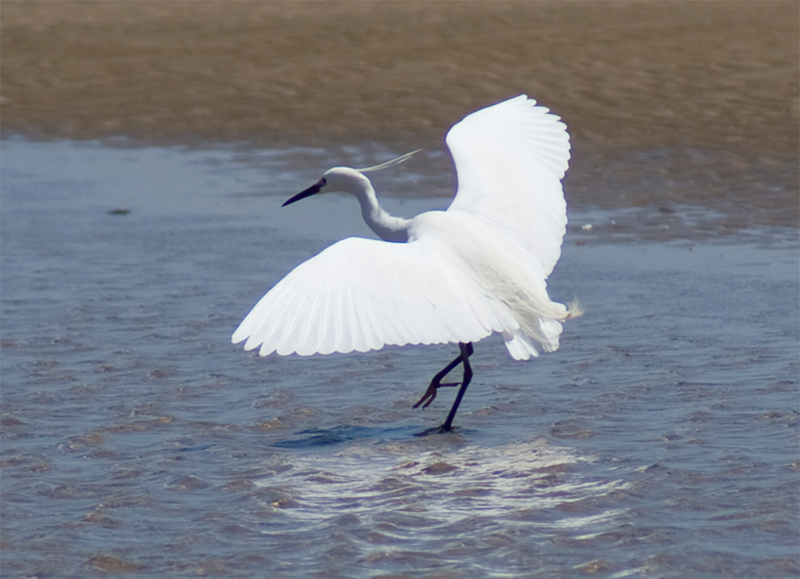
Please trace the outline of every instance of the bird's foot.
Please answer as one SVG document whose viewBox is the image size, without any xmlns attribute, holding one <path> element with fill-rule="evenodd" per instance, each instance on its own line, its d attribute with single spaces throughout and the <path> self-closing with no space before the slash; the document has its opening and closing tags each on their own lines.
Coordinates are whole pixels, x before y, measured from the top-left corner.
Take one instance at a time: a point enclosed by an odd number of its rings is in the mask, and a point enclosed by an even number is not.
<svg viewBox="0 0 800 579">
<path fill-rule="evenodd" d="M 435 434 L 442 434 L 454 431 L 456 428 L 452 426 L 448 427 L 444 424 L 436 427 L 429 428 L 415 435 L 419 437 L 424 436 Z"/>
<path fill-rule="evenodd" d="M 412 408 L 417 409 L 421 404 L 423 409 L 427 408 L 433 401 L 436 397 L 438 388 L 443 387 L 452 387 L 460 385 L 460 383 L 441 383 L 434 379 L 431 382 L 425 393 L 418 402 L 414 404 Z"/>
</svg>

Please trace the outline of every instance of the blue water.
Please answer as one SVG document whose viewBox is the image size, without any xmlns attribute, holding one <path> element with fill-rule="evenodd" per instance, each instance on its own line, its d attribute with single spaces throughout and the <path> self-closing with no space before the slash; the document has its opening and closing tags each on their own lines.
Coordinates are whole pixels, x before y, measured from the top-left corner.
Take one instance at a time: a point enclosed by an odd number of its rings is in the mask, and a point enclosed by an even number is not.
<svg viewBox="0 0 800 579">
<path fill-rule="evenodd" d="M 164 576 L 283 577 L 797 577 L 798 566 L 798 337 L 800 292 L 797 231 L 782 226 L 730 231 L 730 207 L 702 204 L 604 209 L 573 206 L 561 261 L 550 280 L 550 295 L 559 302 L 579 298 L 587 314 L 566 325 L 560 350 L 528 363 L 512 361 L 498 338 L 476 344 L 473 380 L 450 435 L 415 436 L 444 420 L 452 395 L 446 391 L 426 410 L 411 410 L 433 374 L 456 354 L 454 346 L 391 348 L 365 354 L 264 359 L 230 344 L 229 335 L 256 300 L 291 268 L 342 236 L 369 235 L 352 198 L 333 194 L 280 209 L 280 203 L 341 160 L 341 150 L 307 149 L 276 151 L 129 147 L 6 139 L 2 144 L 2 569 L 4 577 Z M 451 176 L 440 173 L 447 157 L 433 150 L 375 179 L 390 211 L 407 216 L 446 205 Z M 400 154 L 367 145 L 345 153 L 364 166 Z"/>
</svg>

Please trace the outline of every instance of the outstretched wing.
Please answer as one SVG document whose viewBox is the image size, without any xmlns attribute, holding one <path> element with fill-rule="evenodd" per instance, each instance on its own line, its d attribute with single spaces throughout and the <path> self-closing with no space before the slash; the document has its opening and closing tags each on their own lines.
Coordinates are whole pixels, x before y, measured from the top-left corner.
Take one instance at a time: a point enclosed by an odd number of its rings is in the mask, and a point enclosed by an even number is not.
<svg viewBox="0 0 800 579">
<path fill-rule="evenodd" d="M 567 223 L 566 206 L 560 181 L 568 167 L 570 145 L 565 123 L 524 94 L 470 114 L 449 131 L 446 141 L 455 162 L 459 189 L 448 211 L 465 211 L 512 238 L 537 259 L 545 276 L 549 275 L 558 260 Z"/>
<path fill-rule="evenodd" d="M 262 357 L 272 353 L 310 355 L 378 349 L 386 345 L 423 344 L 476 341 L 515 323 L 480 290 L 476 283 L 455 266 L 442 245 L 433 239 L 420 239 L 407 243 L 396 243 L 360 238 L 347 238 L 331 246 L 294 269 L 265 295 L 245 318 L 232 336 L 234 344 L 246 340 L 245 349 L 258 349 Z"/>
</svg>

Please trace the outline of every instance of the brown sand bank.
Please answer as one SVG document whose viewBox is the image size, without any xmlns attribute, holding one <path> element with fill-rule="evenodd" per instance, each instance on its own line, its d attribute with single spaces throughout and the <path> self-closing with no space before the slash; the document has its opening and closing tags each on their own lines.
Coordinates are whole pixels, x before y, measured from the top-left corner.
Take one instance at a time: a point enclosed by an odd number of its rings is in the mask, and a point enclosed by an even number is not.
<svg viewBox="0 0 800 579">
<path fill-rule="evenodd" d="M 525 91 L 549 106 L 568 121 L 578 145 L 620 148 L 656 146 L 746 147 L 771 157 L 796 157 L 798 130 L 798 10 L 796 2 L 384 2 L 133 1 L 7 1 L 2 2 L 2 126 L 5 133 L 81 139 L 124 135 L 155 142 L 254 140 L 265 145 L 286 139 L 393 140 L 403 137 L 438 140 L 454 120 L 476 108 Z"/>
</svg>

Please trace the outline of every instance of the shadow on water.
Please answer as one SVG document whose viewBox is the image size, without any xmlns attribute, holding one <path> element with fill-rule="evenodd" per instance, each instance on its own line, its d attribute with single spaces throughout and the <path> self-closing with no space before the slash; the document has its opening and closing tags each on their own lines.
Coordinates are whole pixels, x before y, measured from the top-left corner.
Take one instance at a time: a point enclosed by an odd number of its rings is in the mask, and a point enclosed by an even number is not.
<svg viewBox="0 0 800 579">
<path fill-rule="evenodd" d="M 177 452 L 183 453 L 187 453 L 202 452 L 211 449 L 217 445 L 211 444 L 207 444 L 205 445 L 201 445 L 188 447 L 184 447 L 177 450 Z"/>
<path fill-rule="evenodd" d="M 407 426 L 392 428 L 372 427 L 356 425 L 341 425 L 329 428 L 317 428 L 304 430 L 297 433 L 291 438 L 273 443 L 274 447 L 290 449 L 305 449 L 330 446 L 360 440 L 402 441 L 413 438 L 417 433 L 414 426 Z"/>
</svg>

